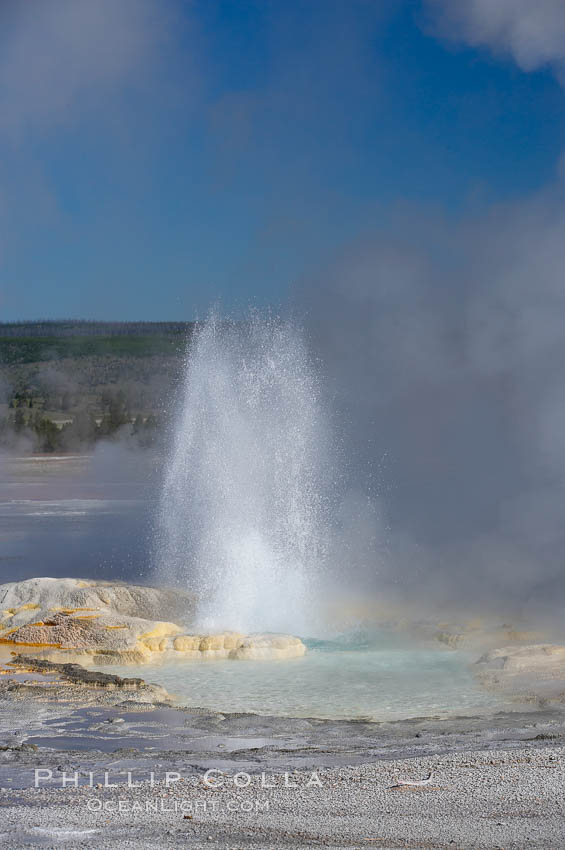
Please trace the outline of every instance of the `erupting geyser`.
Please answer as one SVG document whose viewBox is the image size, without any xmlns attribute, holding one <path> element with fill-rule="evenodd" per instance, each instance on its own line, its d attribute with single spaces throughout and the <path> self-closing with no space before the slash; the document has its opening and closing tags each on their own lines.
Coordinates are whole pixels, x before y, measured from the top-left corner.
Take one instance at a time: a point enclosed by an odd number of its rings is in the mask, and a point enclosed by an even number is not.
<svg viewBox="0 0 565 850">
<path fill-rule="evenodd" d="M 254 317 L 243 323 L 225 323 L 213 318 L 197 331 L 187 354 L 183 397 L 167 465 L 159 513 L 158 566 L 164 580 L 197 590 L 200 601 L 200 625 L 206 629 L 287 630 L 302 634 L 309 632 L 316 595 L 315 587 L 326 540 L 324 514 L 327 503 L 326 465 L 328 438 L 315 372 L 299 331 L 290 322 Z"/>
</svg>

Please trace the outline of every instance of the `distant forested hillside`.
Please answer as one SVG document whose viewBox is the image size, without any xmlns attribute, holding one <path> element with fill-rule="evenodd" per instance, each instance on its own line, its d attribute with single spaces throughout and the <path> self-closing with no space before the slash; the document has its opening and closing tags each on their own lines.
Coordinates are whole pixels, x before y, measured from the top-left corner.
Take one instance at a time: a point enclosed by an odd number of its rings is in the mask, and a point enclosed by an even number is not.
<svg viewBox="0 0 565 850">
<path fill-rule="evenodd" d="M 159 354 L 166 355 L 174 354 L 180 346 L 185 345 L 193 330 L 193 323 L 106 322 L 68 321 L 40 321 L 21 323 L 0 323 L 0 364 L 4 365 L 103 355 L 145 357 Z"/>
<path fill-rule="evenodd" d="M 194 323 L 186 322 L 109 322 L 82 320 L 64 319 L 60 320 L 39 320 L 24 322 L 16 322 L 0 323 L 0 337 L 65 337 L 98 336 L 109 337 L 120 336 L 181 335 L 189 333 Z"/>
</svg>

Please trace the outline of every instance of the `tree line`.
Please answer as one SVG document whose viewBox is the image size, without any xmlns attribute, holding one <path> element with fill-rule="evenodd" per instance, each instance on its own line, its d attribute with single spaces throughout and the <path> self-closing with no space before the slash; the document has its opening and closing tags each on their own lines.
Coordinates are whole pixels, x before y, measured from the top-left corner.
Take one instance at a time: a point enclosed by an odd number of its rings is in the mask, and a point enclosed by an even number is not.
<svg viewBox="0 0 565 850">
<path fill-rule="evenodd" d="M 101 395 L 102 414 L 97 417 L 91 407 L 76 408 L 66 421 L 59 424 L 45 414 L 41 408 L 34 408 L 32 399 L 12 399 L 10 414 L 0 419 L 0 449 L 11 451 L 29 450 L 40 453 L 87 451 L 99 440 L 126 439 L 133 447 L 148 448 L 156 446 L 161 434 L 159 421 L 153 413 L 145 416 L 140 413 L 134 416 L 129 412 L 126 395 L 121 389 L 114 392 L 107 391 Z"/>
<path fill-rule="evenodd" d="M 195 322 L 162 322 L 130 321 L 126 322 L 64 319 L 54 320 L 17 321 L 0 323 L 0 338 L 29 337 L 115 336 L 144 336 L 161 335 L 188 336 L 195 326 Z"/>
</svg>

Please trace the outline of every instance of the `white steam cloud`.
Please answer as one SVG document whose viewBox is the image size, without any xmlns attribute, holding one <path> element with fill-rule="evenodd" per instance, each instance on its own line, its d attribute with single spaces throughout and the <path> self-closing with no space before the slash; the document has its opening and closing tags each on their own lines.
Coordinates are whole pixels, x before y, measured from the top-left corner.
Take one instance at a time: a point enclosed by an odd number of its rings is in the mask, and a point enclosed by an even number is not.
<svg viewBox="0 0 565 850">
<path fill-rule="evenodd" d="M 137 85 L 145 77 L 144 69 L 148 67 L 152 70 L 159 51 L 166 42 L 170 21 L 167 12 L 168 3 L 160 4 L 155 0 L 57 0 L 20 2 L 16 0 L 6 0 L 0 11 L 0 129 L 17 136 L 26 131 L 67 122 L 74 108 L 97 104 L 95 99 L 113 97 L 121 87 Z"/>
<path fill-rule="evenodd" d="M 565 598 L 562 557 L 565 541 L 565 394 L 562 365 L 565 361 L 565 292 L 562 273 L 565 263 L 565 201 L 557 187 L 523 202 L 498 206 L 477 219 L 454 224 L 432 216 L 428 209 L 401 209 L 390 224 L 353 245 L 310 289 L 312 331 L 333 383 L 336 398 L 348 430 L 352 489 L 367 480 L 380 490 L 389 520 L 388 577 L 381 568 L 379 582 L 400 582 L 409 591 L 440 598 L 560 606 Z"/>
</svg>

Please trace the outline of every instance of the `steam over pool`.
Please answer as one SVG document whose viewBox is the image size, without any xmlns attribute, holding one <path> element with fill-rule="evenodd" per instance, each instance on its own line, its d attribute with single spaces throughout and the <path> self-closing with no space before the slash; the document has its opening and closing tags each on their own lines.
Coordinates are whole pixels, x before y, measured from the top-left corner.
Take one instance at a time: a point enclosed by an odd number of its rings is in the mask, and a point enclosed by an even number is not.
<svg viewBox="0 0 565 850">
<path fill-rule="evenodd" d="M 157 558 L 160 579 L 196 589 L 201 601 L 200 625 L 206 629 L 281 630 L 307 634 L 325 544 L 324 511 L 329 488 L 325 476 L 328 436 L 316 376 L 299 330 L 290 323 L 255 316 L 244 323 L 223 323 L 214 318 L 197 331 L 187 355 L 183 397 L 168 461 L 160 504 Z"/>
</svg>

